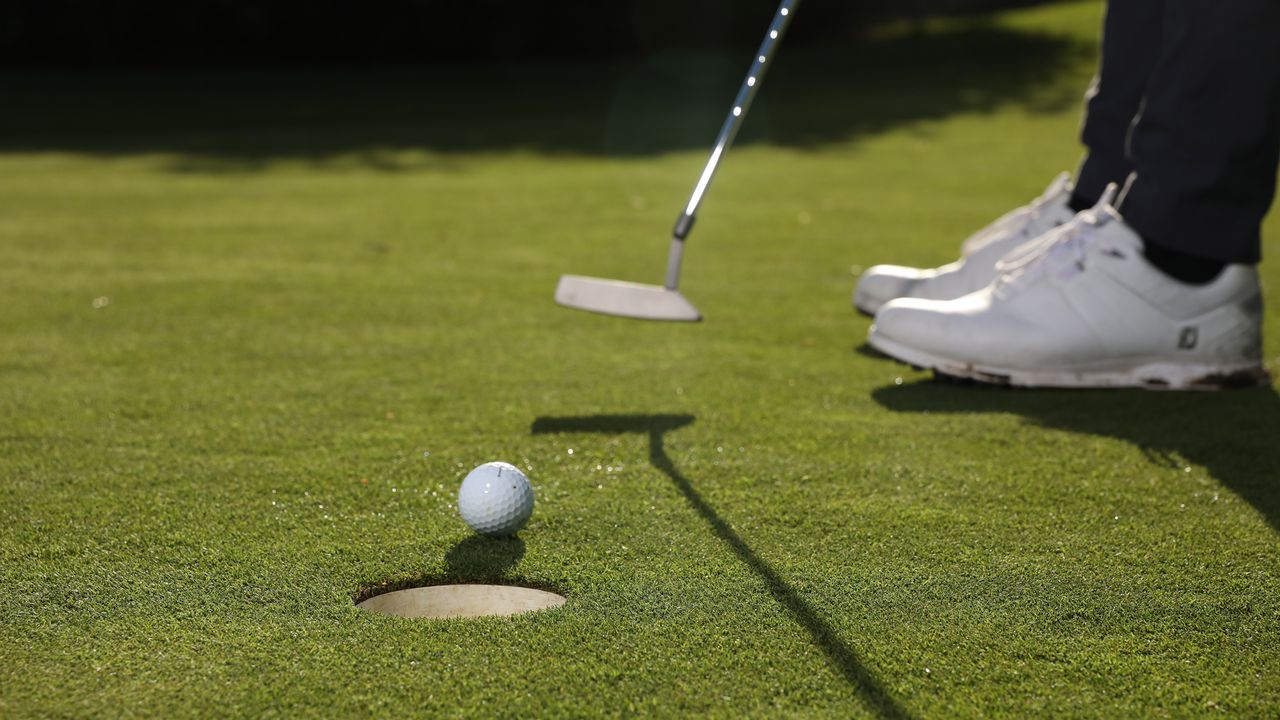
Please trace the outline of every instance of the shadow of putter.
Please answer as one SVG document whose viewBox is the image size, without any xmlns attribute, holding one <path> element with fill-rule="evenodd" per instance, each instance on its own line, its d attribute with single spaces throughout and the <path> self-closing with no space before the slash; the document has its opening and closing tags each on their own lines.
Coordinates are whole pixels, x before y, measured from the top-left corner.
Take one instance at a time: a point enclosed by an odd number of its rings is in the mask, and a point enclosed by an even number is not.
<svg viewBox="0 0 1280 720">
<path fill-rule="evenodd" d="M 768 563 L 761 559 L 733 528 L 702 497 L 665 452 L 664 434 L 692 424 L 696 417 L 684 414 L 657 414 L 653 415 L 603 415 L 568 417 L 539 417 L 532 423 L 531 434 L 590 433 L 616 434 L 631 433 L 647 434 L 649 439 L 649 462 L 669 478 L 695 512 L 707 522 L 714 534 L 732 550 L 736 556 L 761 578 L 771 595 L 811 637 L 814 643 L 827 657 L 831 664 L 857 693 L 867 709 L 882 718 L 911 718 L 910 714 L 888 693 L 878 679 L 866 668 L 856 652 L 840 638 L 838 632 L 817 613 Z"/>
</svg>

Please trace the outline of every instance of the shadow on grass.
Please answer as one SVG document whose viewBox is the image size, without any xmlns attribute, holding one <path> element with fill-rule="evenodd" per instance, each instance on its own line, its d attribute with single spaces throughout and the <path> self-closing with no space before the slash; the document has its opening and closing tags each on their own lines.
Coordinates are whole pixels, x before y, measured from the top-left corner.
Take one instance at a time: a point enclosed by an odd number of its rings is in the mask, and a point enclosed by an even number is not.
<svg viewBox="0 0 1280 720">
<path fill-rule="evenodd" d="M 692 415 L 669 414 L 665 415 L 601 415 L 577 417 L 539 417 L 534 422 L 530 431 L 535 434 L 564 433 L 647 434 L 649 441 L 649 462 L 669 478 L 695 512 L 707 522 L 714 534 L 730 548 L 736 556 L 760 577 L 773 597 L 811 637 L 815 645 L 823 651 L 832 665 L 858 694 L 868 710 L 883 718 L 910 718 L 910 714 L 889 694 L 872 672 L 865 668 L 857 653 L 840 638 L 838 632 L 826 621 L 766 562 L 758 555 L 697 491 L 689 479 L 683 475 L 665 451 L 664 438 L 667 433 L 693 423 L 695 419 Z"/>
<path fill-rule="evenodd" d="M 454 546 L 446 555 L 447 576 L 461 581 L 474 582 L 495 582 L 501 579 L 518 564 L 525 554 L 525 543 L 518 537 L 507 537 L 495 538 L 476 535 L 471 535 Z"/>
<path fill-rule="evenodd" d="M 1189 463 L 1204 466 L 1212 477 L 1252 506 L 1275 530 L 1280 530 L 1280 399 L 1272 388 L 1199 393 L 1119 391 L 1017 390 L 928 381 L 880 388 L 871 393 L 875 401 L 893 411 L 909 413 L 1011 413 L 1037 426 L 1119 439 L 1137 446 L 1153 464 L 1174 469 Z"/>
<path fill-rule="evenodd" d="M 554 63 L 423 69 L 220 71 L 11 71 L 0 73 L 0 93 L 10 111 L 0 114 L 0 152 L 73 152 L 114 157 L 157 153 L 173 155 L 171 170 L 190 172 L 251 172 L 279 159 L 324 162 L 338 160 L 377 170 L 455 170 L 451 154 L 515 150 L 582 155 L 641 156 L 709 147 L 739 84 L 746 58 L 684 52 L 602 65 Z M 848 47 L 784 50 L 738 142 L 814 148 L 957 113 L 985 112 L 1013 102 L 1051 111 L 1076 102 L 1083 88 L 1077 74 L 1063 72 L 1094 56 L 1096 46 L 1069 36 L 1013 29 L 989 19 L 936 23 L 927 31 L 869 39 Z"/>
<path fill-rule="evenodd" d="M 495 538 L 476 535 L 471 535 L 456 544 L 446 555 L 446 569 L 444 573 L 429 573 L 405 575 L 361 584 L 352 595 L 352 600 L 357 605 L 367 599 L 386 593 L 413 588 L 460 583 L 483 583 L 516 585 L 561 593 L 562 589 L 553 583 L 513 576 L 511 572 L 525 555 L 525 544 L 518 536 Z"/>
</svg>

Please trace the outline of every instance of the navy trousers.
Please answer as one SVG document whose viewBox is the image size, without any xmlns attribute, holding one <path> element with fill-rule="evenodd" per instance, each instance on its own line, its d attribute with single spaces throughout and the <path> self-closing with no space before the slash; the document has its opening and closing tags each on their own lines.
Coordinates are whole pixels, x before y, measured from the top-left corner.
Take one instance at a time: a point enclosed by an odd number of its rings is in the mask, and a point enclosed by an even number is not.
<svg viewBox="0 0 1280 720">
<path fill-rule="evenodd" d="M 1088 151 L 1077 175 L 1077 193 L 1094 201 L 1109 182 L 1127 185 L 1119 208 L 1126 220 L 1149 243 L 1165 249 L 1228 263 L 1256 263 L 1261 259 L 1260 227 L 1275 194 L 1280 151 L 1280 0 L 1109 0 L 1104 24 L 1100 70 L 1087 94 L 1082 139 Z"/>
</svg>

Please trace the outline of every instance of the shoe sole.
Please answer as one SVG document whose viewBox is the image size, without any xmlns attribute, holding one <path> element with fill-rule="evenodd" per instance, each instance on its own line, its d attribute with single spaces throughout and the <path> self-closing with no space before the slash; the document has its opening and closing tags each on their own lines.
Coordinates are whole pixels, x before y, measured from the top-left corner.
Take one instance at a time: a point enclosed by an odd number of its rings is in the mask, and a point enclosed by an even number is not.
<svg viewBox="0 0 1280 720">
<path fill-rule="evenodd" d="M 1255 364 L 1224 365 L 1218 366 L 1161 362 L 1139 363 L 1127 368 L 1065 368 L 1029 371 L 976 365 L 953 360 L 915 349 L 877 335 L 874 326 L 868 340 L 872 347 L 894 359 L 920 369 L 929 369 L 942 378 L 994 385 L 1031 388 L 1117 389 L 1138 388 L 1157 390 L 1215 390 L 1229 388 L 1245 388 L 1271 384 L 1270 374 L 1263 366 Z"/>
</svg>

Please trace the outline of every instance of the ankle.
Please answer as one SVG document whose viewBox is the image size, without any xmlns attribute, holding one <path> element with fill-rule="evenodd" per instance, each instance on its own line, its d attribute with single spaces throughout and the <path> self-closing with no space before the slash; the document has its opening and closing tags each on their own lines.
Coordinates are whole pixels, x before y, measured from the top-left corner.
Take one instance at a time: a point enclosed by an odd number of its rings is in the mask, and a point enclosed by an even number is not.
<svg viewBox="0 0 1280 720">
<path fill-rule="evenodd" d="M 1150 264 L 1166 275 L 1185 284 L 1198 285 L 1206 284 L 1217 278 L 1227 265 L 1217 260 L 1166 249 L 1144 238 L 1144 256 Z"/>
<path fill-rule="evenodd" d="M 1090 197 L 1082 194 L 1077 190 L 1075 190 L 1068 201 L 1068 207 L 1072 212 L 1077 213 L 1090 209 L 1095 205 L 1098 199 L 1097 197 Z"/>
</svg>

